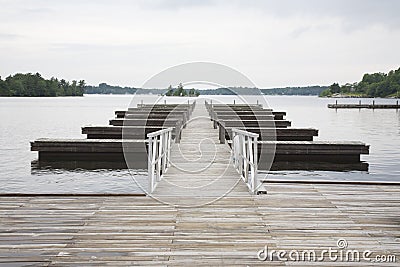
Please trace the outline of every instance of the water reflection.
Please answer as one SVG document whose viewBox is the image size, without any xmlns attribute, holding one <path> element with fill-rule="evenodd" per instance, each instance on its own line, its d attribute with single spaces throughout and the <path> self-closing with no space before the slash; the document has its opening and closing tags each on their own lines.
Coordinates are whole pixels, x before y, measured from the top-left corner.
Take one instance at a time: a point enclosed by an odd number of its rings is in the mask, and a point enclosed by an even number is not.
<svg viewBox="0 0 400 267">
<path fill-rule="evenodd" d="M 369 164 L 365 162 L 349 163 L 341 163 L 319 162 L 274 162 L 271 168 L 271 171 L 290 171 L 294 170 L 303 171 L 328 171 L 343 172 L 360 171 L 367 172 L 369 168 Z"/>
<path fill-rule="evenodd" d="M 95 171 L 101 172 L 104 171 L 128 170 L 125 161 L 51 161 L 35 160 L 31 162 L 31 175 L 39 175 L 45 173 L 61 173 L 64 171 L 74 172 Z M 345 172 L 360 171 L 367 172 L 369 168 L 369 164 L 365 162 L 351 163 L 341 163 L 319 162 L 312 162 L 281 161 L 272 163 L 271 171 L 291 171 L 295 170 L 302 171 L 326 171 Z M 141 170 L 145 172 L 147 168 L 147 161 L 137 161 L 135 170 Z M 262 166 L 260 164 L 260 170 L 262 170 Z"/>
<path fill-rule="evenodd" d="M 39 175 L 45 171 L 49 172 L 54 171 L 54 172 L 61 171 L 70 171 L 80 172 L 89 170 L 90 171 L 107 171 L 126 170 L 128 169 L 125 161 L 66 161 L 51 161 L 35 160 L 31 162 L 31 174 L 35 175 Z M 147 161 L 136 161 L 135 164 L 135 170 L 147 170 Z"/>
<path fill-rule="evenodd" d="M 105 162 L 97 161 L 41 161 L 35 160 L 31 162 L 31 177 L 24 187 L 17 184 L 10 183 L 0 191 L 8 192 L 35 193 L 130 193 L 142 193 L 142 191 L 137 185 L 138 180 L 142 183 L 147 180 L 147 164 L 142 164 L 140 169 L 127 169 L 124 161 Z"/>
</svg>

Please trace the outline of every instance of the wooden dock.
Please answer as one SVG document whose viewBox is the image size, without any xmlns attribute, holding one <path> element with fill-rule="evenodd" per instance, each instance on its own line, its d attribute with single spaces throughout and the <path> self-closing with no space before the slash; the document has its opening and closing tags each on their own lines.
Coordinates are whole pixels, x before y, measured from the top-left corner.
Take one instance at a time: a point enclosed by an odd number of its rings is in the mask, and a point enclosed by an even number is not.
<svg viewBox="0 0 400 267">
<path fill-rule="evenodd" d="M 337 109 L 400 109 L 400 106 L 398 101 L 396 101 L 396 104 L 376 104 L 373 100 L 371 104 L 362 104 L 360 100 L 358 104 L 338 104 L 337 100 L 335 103 L 336 104 L 328 104 L 328 108 Z"/>
<path fill-rule="evenodd" d="M 395 255 L 400 260 L 400 186 L 376 185 L 288 183 L 264 183 L 268 193 L 264 195 L 249 194 L 249 189 L 232 163 L 231 150 L 228 143 L 220 144 L 219 130 L 214 127 L 203 104 L 197 104 L 191 112 L 192 118 L 182 132 L 181 143 L 172 143 L 170 158 L 171 164 L 150 196 L 124 196 L 30 195 L 0 196 L 0 266 L 128 266 L 132 265 L 167 266 L 253 266 L 307 264 L 302 262 L 279 261 L 275 257 L 273 261 L 264 262 L 257 259 L 257 253 L 266 246 L 271 250 L 314 250 L 319 255 L 328 248 L 337 249 L 337 240 L 345 238 L 351 250 L 371 250 L 373 255 Z M 46 148 L 50 153 L 66 147 L 70 154 L 75 142 L 83 147 L 96 142 L 113 151 L 121 150 L 121 139 L 87 139 L 83 141 L 71 140 L 65 144 L 43 140 L 31 144 L 35 148 Z M 338 261 L 332 262 L 325 253 L 322 262 L 308 262 L 312 265 L 339 266 L 351 264 Z M 144 146 L 148 141 L 132 139 L 131 144 Z M 398 267 L 398 262 L 385 265 Z M 308 142 L 311 146 L 321 144 Z"/>
<path fill-rule="evenodd" d="M 289 141 L 312 141 L 315 136 L 318 136 L 318 130 L 313 128 L 286 128 L 264 127 L 237 127 L 236 128 L 259 134 L 259 141 L 266 140 Z M 232 136 L 232 129 L 236 127 L 226 127 L 224 128 L 225 134 L 222 131 L 220 134 L 220 142 L 224 143 L 226 139 L 230 140 Z"/>
<path fill-rule="evenodd" d="M 164 129 L 169 128 L 164 126 L 96 126 L 91 125 L 82 127 L 82 134 L 86 134 L 88 139 L 134 139 L 143 140 L 147 138 L 147 134 Z M 173 127 L 172 138 L 176 140 L 180 140 L 180 131 L 177 127 Z"/>
<path fill-rule="evenodd" d="M 270 250 L 314 250 L 319 254 L 323 249 L 336 248 L 337 239 L 347 239 L 349 250 L 371 250 L 373 255 L 396 255 L 398 262 L 376 265 L 387 266 L 397 266 L 400 258 L 400 187 L 368 185 L 343 185 L 283 184 L 275 183 L 267 185 L 268 195 L 229 196 L 207 205 L 196 208 L 182 208 L 165 205 L 149 197 L 109 196 L 58 196 L 0 197 L 0 266 L 189 266 L 239 266 L 296 265 L 339 266 L 370 265 L 372 262 L 331 262 L 326 255 L 323 262 L 299 262 L 259 261 L 256 253 L 267 245 Z"/>
<path fill-rule="evenodd" d="M 209 147 L 204 147 L 205 151 L 218 147 L 214 142 L 215 133 L 219 139 L 219 143 L 224 144 L 227 138 L 230 143 L 235 129 L 258 135 L 259 150 L 264 154 L 275 153 L 265 158 L 274 158 L 274 162 L 281 161 L 306 161 L 343 162 L 350 161 L 354 163 L 360 162 L 360 154 L 369 154 L 369 146 L 362 143 L 346 142 L 316 142 L 312 139 L 318 135 L 318 130 L 313 128 L 291 128 L 291 122 L 284 119 L 286 112 L 269 109 L 264 109 L 259 105 L 224 105 L 220 104 L 214 105 L 207 103 L 196 108 L 196 102 L 190 104 L 139 105 L 135 108 L 130 108 L 126 111 L 115 111 L 116 118 L 112 119 L 109 126 L 88 126 L 82 127 L 82 133 L 87 135 L 87 139 L 39 139 L 31 143 L 31 151 L 39 151 L 39 160 L 105 161 L 110 160 L 114 162 L 118 160 L 124 161 L 123 151 L 127 152 L 127 145 L 130 154 L 136 154 L 132 158 L 143 161 L 147 161 L 148 147 L 149 142 L 148 135 L 165 129 L 172 128 L 171 135 L 172 139 L 179 143 L 183 132 L 190 136 L 187 140 L 199 141 L 203 139 L 211 143 Z M 192 113 L 202 118 L 203 123 L 194 122 L 194 129 L 185 129 Z M 227 151 L 217 151 L 216 155 L 228 159 Z M 211 119 L 214 129 L 218 129 L 217 134 L 209 125 L 207 119 Z M 200 135 L 202 129 L 207 129 L 207 135 Z M 171 155 L 176 150 L 180 152 L 179 148 L 174 148 Z"/>
<path fill-rule="evenodd" d="M 231 148 L 226 144 L 220 144 L 218 138 L 218 130 L 214 129 L 204 105 L 197 104 L 193 111 L 192 115 L 193 119 L 188 121 L 187 127 L 182 133 L 182 137 L 179 144 L 173 144 L 170 157 L 171 165 L 157 186 L 153 194 L 158 199 L 167 203 L 172 203 L 179 206 L 200 206 L 226 195 L 231 195 L 244 197 L 249 195 L 248 189 L 241 179 L 233 165 L 231 157 Z"/>
<path fill-rule="evenodd" d="M 147 141 L 144 139 L 128 139 L 123 142 L 117 139 L 57 139 L 41 138 L 31 143 L 31 151 L 39 151 L 39 160 L 62 160 L 89 161 L 125 161 L 124 152 L 132 157 L 137 159 L 137 161 L 147 161 Z"/>
</svg>

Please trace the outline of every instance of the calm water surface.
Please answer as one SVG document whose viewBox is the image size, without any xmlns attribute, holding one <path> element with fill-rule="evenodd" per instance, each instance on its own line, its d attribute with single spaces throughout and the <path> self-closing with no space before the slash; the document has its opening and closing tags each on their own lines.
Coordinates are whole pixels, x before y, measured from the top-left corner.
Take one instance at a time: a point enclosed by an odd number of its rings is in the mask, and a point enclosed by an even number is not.
<svg viewBox="0 0 400 267">
<path fill-rule="evenodd" d="M 0 192 L 51 193 L 102 193 L 106 192 L 129 193 L 139 191 L 128 170 L 120 169 L 87 169 L 72 166 L 48 169 L 36 168 L 37 153 L 30 151 L 30 142 L 40 137 L 61 138 L 84 138 L 81 134 L 81 126 L 90 124 L 97 125 L 108 125 L 108 120 L 114 116 L 114 110 L 121 109 L 126 109 L 131 101 L 132 96 L 86 96 L 84 97 L 35 98 L 0 98 Z M 362 156 L 362 160 L 369 164 L 369 171 L 362 171 L 335 172 L 331 171 L 274 171 L 269 174 L 268 179 L 364 180 L 395 181 L 400 181 L 400 113 L 395 110 L 333 110 L 326 107 L 327 103 L 333 103 L 335 99 L 323 99 L 315 97 L 287 96 L 267 96 L 268 103 L 276 110 L 282 110 L 287 111 L 287 119 L 292 121 L 292 127 L 314 127 L 319 129 L 319 137 L 315 140 L 359 140 L 371 145 L 370 150 L 370 155 Z M 229 103 L 233 103 L 234 96 L 213 96 L 213 98 Z M 146 170 L 132 170 L 136 178 L 145 179 Z M 377 99 L 375 103 L 394 103 L 396 100 Z M 339 103 L 347 102 L 354 103 L 360 99 L 339 99 Z M 362 99 L 363 102 L 371 102 L 371 99 Z M 236 97 L 236 103 L 241 101 Z"/>
<path fill-rule="evenodd" d="M 299 179 L 306 179 L 333 180 L 400 181 L 400 110 L 389 109 L 385 110 L 353 109 L 327 109 L 327 103 L 334 103 L 336 99 L 332 99 L 304 96 L 273 96 L 267 98 L 269 103 L 274 109 L 287 111 L 287 119 L 292 121 L 292 127 L 314 127 L 319 129 L 319 136 L 314 140 L 345 141 L 361 141 L 370 145 L 370 155 L 362 155 L 361 159 L 369 164 L 369 168 L 368 172 L 276 172 L 269 177 L 287 177 Z M 338 103 L 356 103 L 360 100 L 364 103 L 371 103 L 373 99 L 338 99 Z M 396 100 L 392 99 L 375 99 L 375 104 L 386 103 L 395 104 Z"/>
</svg>

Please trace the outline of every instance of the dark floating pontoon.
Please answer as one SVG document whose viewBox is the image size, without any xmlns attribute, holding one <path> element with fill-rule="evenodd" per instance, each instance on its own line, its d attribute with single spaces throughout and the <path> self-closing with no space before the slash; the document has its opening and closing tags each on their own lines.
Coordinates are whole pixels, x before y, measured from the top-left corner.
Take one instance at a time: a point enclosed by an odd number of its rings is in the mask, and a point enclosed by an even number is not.
<svg viewBox="0 0 400 267">
<path fill-rule="evenodd" d="M 270 167 L 266 162 L 273 161 L 273 169 L 291 168 L 287 164 L 292 162 L 295 169 L 299 169 L 299 163 L 303 162 L 304 168 L 308 169 L 312 166 L 317 169 L 326 169 L 326 163 L 334 164 L 339 163 L 365 170 L 365 164 L 360 164 L 360 154 L 369 154 L 369 146 L 361 142 L 355 141 L 314 141 L 314 137 L 318 136 L 318 130 L 313 128 L 291 128 L 291 122 L 285 119 L 286 112 L 266 109 L 259 105 L 238 104 L 234 105 L 220 104 L 211 104 L 206 101 L 197 108 L 201 115 L 200 109 L 210 116 L 215 132 L 220 144 L 227 143 L 233 150 L 235 134 L 244 134 L 247 143 L 243 145 L 243 149 L 247 149 L 256 144 L 246 155 L 249 159 L 256 162 L 260 169 Z M 49 139 L 41 138 L 31 143 L 31 151 L 39 151 L 39 161 L 34 166 L 45 166 L 42 162 L 74 161 L 91 162 L 123 162 L 126 157 L 137 160 L 137 166 L 146 166 L 145 161 L 149 162 L 148 166 L 154 163 L 163 152 L 170 153 L 172 140 L 176 143 L 181 142 L 182 134 L 187 130 L 185 125 L 190 125 L 191 116 L 196 104 L 195 100 L 193 103 L 152 105 L 142 104 L 124 111 L 115 111 L 116 118 L 109 121 L 110 125 L 100 126 L 82 126 L 82 133 L 86 135 L 87 139 Z M 319 163 L 325 167 L 319 168 Z M 253 152 L 256 157 L 250 156 Z M 165 164 L 166 159 L 161 159 Z"/>
<path fill-rule="evenodd" d="M 396 104 L 376 104 L 374 99 L 371 104 L 363 104 L 360 99 L 359 104 L 338 104 L 338 101 L 335 102 L 335 104 L 328 104 L 328 108 L 335 109 L 400 109 L 400 106 L 398 101 L 396 101 Z"/>
</svg>

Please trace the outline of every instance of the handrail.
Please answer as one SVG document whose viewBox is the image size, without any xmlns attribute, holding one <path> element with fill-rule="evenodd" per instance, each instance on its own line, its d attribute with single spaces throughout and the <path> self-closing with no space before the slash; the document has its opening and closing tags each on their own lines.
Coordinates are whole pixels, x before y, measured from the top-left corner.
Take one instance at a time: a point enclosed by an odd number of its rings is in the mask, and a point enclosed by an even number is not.
<svg viewBox="0 0 400 267">
<path fill-rule="evenodd" d="M 233 139 L 232 145 L 234 166 L 241 176 L 241 177 L 248 187 L 252 194 L 256 194 L 260 184 L 259 180 L 257 176 L 258 172 L 258 139 L 259 135 L 255 133 L 250 132 L 233 128 L 232 131 L 233 136 L 232 141 Z"/>
<path fill-rule="evenodd" d="M 147 134 L 148 140 L 148 166 L 149 188 L 149 192 L 152 193 L 156 187 L 159 181 L 162 179 L 163 175 L 169 166 L 169 162 L 171 146 L 171 140 L 173 127 L 168 128 L 157 131 Z"/>
</svg>

